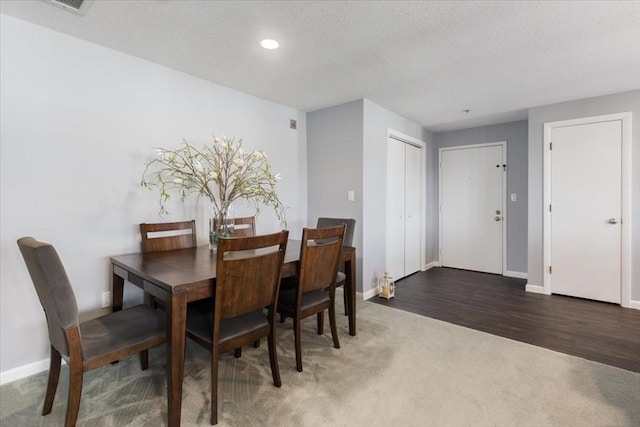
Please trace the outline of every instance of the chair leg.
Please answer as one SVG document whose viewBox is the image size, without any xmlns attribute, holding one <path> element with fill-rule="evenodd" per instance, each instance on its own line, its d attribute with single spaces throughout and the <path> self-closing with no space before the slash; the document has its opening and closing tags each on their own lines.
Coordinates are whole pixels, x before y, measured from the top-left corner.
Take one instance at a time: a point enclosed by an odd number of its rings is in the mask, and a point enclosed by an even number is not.
<svg viewBox="0 0 640 427">
<path fill-rule="evenodd" d="M 235 358 L 241 358 L 242 354 L 242 349 L 241 347 L 234 349 L 234 354 Z"/>
<path fill-rule="evenodd" d="M 140 359 L 141 370 L 147 370 L 149 366 L 149 360 L 148 349 L 144 350 L 139 353 Z"/>
<path fill-rule="evenodd" d="M 296 368 L 298 372 L 302 372 L 301 345 L 301 322 L 299 318 L 295 316 L 294 321 L 294 334 L 295 342 L 296 364 Z"/>
<path fill-rule="evenodd" d="M 323 327 L 324 325 L 324 311 L 320 311 L 322 312 L 317 313 L 317 334 L 319 335 L 323 335 L 324 331 Z"/>
<path fill-rule="evenodd" d="M 83 372 L 82 361 L 72 357 L 69 364 L 69 390 L 67 411 L 66 418 L 66 427 L 72 427 L 76 425 L 79 409 L 83 383 Z"/>
<path fill-rule="evenodd" d="M 60 373 L 61 363 L 61 354 L 51 345 L 50 352 L 50 366 L 48 378 L 48 382 L 45 397 L 43 408 L 42 415 L 48 415 L 51 411 L 57 388 Z"/>
<path fill-rule="evenodd" d="M 254 342 L 254 348 L 259 348 L 261 344 L 261 340 L 259 339 L 255 341 Z"/>
<path fill-rule="evenodd" d="M 277 357 L 277 352 L 275 340 L 275 326 L 272 322 L 271 331 L 268 337 L 268 344 L 269 356 L 272 374 L 274 385 L 276 387 L 281 387 L 281 380 L 279 371 L 279 367 Z"/>
<path fill-rule="evenodd" d="M 343 293 L 344 311 L 344 315 L 347 316 L 349 315 L 348 310 L 348 306 L 347 295 L 346 286 L 343 286 Z"/>
<path fill-rule="evenodd" d="M 336 319 L 335 312 L 335 304 L 333 304 L 329 306 L 329 317 L 330 327 L 334 345 L 334 348 L 339 349 L 340 347 L 337 331 Z"/>
<path fill-rule="evenodd" d="M 218 423 L 217 410 L 218 379 L 218 365 L 219 361 L 218 348 L 215 344 L 212 350 L 211 369 L 211 405 L 210 424 L 215 425 Z"/>
</svg>

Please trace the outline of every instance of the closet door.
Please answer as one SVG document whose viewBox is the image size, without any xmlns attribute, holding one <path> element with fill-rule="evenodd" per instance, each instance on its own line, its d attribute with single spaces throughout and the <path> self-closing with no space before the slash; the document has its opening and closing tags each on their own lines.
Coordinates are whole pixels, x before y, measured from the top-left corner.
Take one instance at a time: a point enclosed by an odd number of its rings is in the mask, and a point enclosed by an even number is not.
<svg viewBox="0 0 640 427">
<path fill-rule="evenodd" d="M 409 144 L 403 144 L 405 147 L 405 169 L 404 198 L 405 212 L 404 235 L 404 276 L 412 274 L 420 270 L 421 246 L 421 220 L 420 216 L 421 210 L 421 151 L 419 148 Z"/>
<path fill-rule="evenodd" d="M 404 277 L 405 247 L 404 243 L 405 237 L 405 179 L 404 175 L 405 163 L 405 143 L 389 138 L 387 150 L 387 204 L 386 209 L 387 213 L 386 226 L 386 271 L 396 279 Z"/>
<path fill-rule="evenodd" d="M 387 185 L 387 217 L 386 236 L 387 244 L 386 248 L 387 270 L 396 280 L 420 270 L 421 246 L 421 149 L 410 144 L 390 138 L 388 142 Z"/>
</svg>

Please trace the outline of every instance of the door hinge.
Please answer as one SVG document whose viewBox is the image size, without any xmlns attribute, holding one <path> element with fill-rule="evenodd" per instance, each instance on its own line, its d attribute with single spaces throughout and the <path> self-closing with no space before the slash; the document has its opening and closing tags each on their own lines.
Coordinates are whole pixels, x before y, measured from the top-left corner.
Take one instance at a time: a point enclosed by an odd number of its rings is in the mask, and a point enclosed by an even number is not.
<svg viewBox="0 0 640 427">
<path fill-rule="evenodd" d="M 552 274 L 552 266 L 549 266 L 549 274 Z"/>
<path fill-rule="evenodd" d="M 552 142 L 550 142 L 549 145 L 549 150 L 552 150 Z"/>
<path fill-rule="evenodd" d="M 552 212 L 552 204 L 549 204 L 549 212 Z"/>
</svg>

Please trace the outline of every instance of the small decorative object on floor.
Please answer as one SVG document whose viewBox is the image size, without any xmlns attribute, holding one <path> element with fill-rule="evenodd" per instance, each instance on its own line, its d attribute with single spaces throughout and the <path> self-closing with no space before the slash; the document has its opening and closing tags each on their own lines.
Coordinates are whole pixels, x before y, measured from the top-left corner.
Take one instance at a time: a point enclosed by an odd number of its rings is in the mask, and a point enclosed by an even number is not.
<svg viewBox="0 0 640 427">
<path fill-rule="evenodd" d="M 391 275 L 387 272 L 385 272 L 383 277 L 378 280 L 378 288 L 379 296 L 383 297 L 387 299 L 394 297 L 395 293 L 395 283 Z"/>
<path fill-rule="evenodd" d="M 241 199 L 251 202 L 259 214 L 261 204 L 272 207 L 283 228 L 286 224 L 284 207 L 277 195 L 275 187 L 280 175 L 273 172 L 264 152 L 260 151 L 245 152 L 242 147 L 242 140 L 223 136 L 214 138 L 213 143 L 197 149 L 184 140 L 181 148 L 174 150 L 156 148 L 159 157 L 147 163 L 141 182 L 142 186 L 150 189 L 158 188 L 160 193 L 160 214 L 168 213 L 164 206 L 173 191 L 177 192 L 183 201 L 191 194 L 207 198 L 211 203 L 213 210 L 209 228 L 210 234 L 210 245 L 212 249 L 216 246 L 218 236 L 232 235 L 226 228 L 231 217 L 230 211 L 232 202 Z M 222 229 L 214 229 L 215 222 L 221 225 Z"/>
</svg>

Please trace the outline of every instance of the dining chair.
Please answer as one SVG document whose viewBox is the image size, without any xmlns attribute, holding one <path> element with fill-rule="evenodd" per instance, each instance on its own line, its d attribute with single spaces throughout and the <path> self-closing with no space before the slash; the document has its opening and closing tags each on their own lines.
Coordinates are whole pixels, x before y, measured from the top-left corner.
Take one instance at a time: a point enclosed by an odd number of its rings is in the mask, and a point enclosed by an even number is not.
<svg viewBox="0 0 640 427">
<path fill-rule="evenodd" d="M 17 242 L 45 313 L 49 332 L 50 350 L 50 365 L 42 415 L 46 415 L 51 412 L 61 369 L 61 359 L 65 360 L 69 367 L 69 390 L 65 426 L 75 426 L 78 415 L 83 383 L 83 372 L 103 366 L 140 352 L 142 370 L 148 369 L 148 349 L 163 343 L 166 339 L 166 319 L 164 313 L 145 305 L 140 305 L 84 322 L 79 322 L 77 304 L 72 287 L 63 265 L 54 247 L 31 237 L 22 237 Z"/>
<path fill-rule="evenodd" d="M 317 314 L 317 331 L 318 335 L 323 335 L 323 316 L 326 309 L 329 313 L 329 320 L 334 348 L 340 348 L 336 325 L 335 310 L 335 290 L 338 266 L 340 258 L 345 228 L 344 223 L 335 227 L 321 228 L 303 228 L 298 272 L 292 286 L 282 287 L 279 296 L 277 308 L 283 319 L 289 317 L 293 319 L 297 371 L 302 372 L 301 341 L 301 320 L 310 316 Z"/>
<path fill-rule="evenodd" d="M 148 253 L 189 248 L 193 248 L 197 246 L 195 220 L 164 223 L 141 223 L 140 228 L 142 247 L 142 253 Z"/>
<path fill-rule="evenodd" d="M 233 227 L 234 237 L 248 237 L 256 235 L 255 216 L 249 217 L 243 217 L 233 218 Z M 217 229 L 219 226 L 219 219 L 215 218 L 214 221 L 214 227 Z"/>
<path fill-rule="evenodd" d="M 219 238 L 216 259 L 215 302 L 212 310 L 204 306 L 190 307 L 187 313 L 187 336 L 211 351 L 211 425 L 217 425 L 218 377 L 219 354 L 234 350 L 263 337 L 267 337 L 270 363 L 274 386 L 279 388 L 281 384 L 275 341 L 276 336 L 275 317 L 281 271 L 288 238 L 288 230 L 277 233 L 250 237 Z"/>
<path fill-rule="evenodd" d="M 345 232 L 343 242 L 343 246 L 353 246 L 353 242 L 356 220 L 352 218 L 343 218 L 319 217 L 317 221 L 317 228 L 332 227 L 341 224 L 345 224 Z M 344 285 L 346 281 L 346 277 L 344 274 L 344 263 L 340 263 L 339 268 L 338 277 L 336 283 L 336 288 Z M 348 315 L 347 291 L 346 290 L 343 294 L 344 311 L 345 315 Z"/>
</svg>

